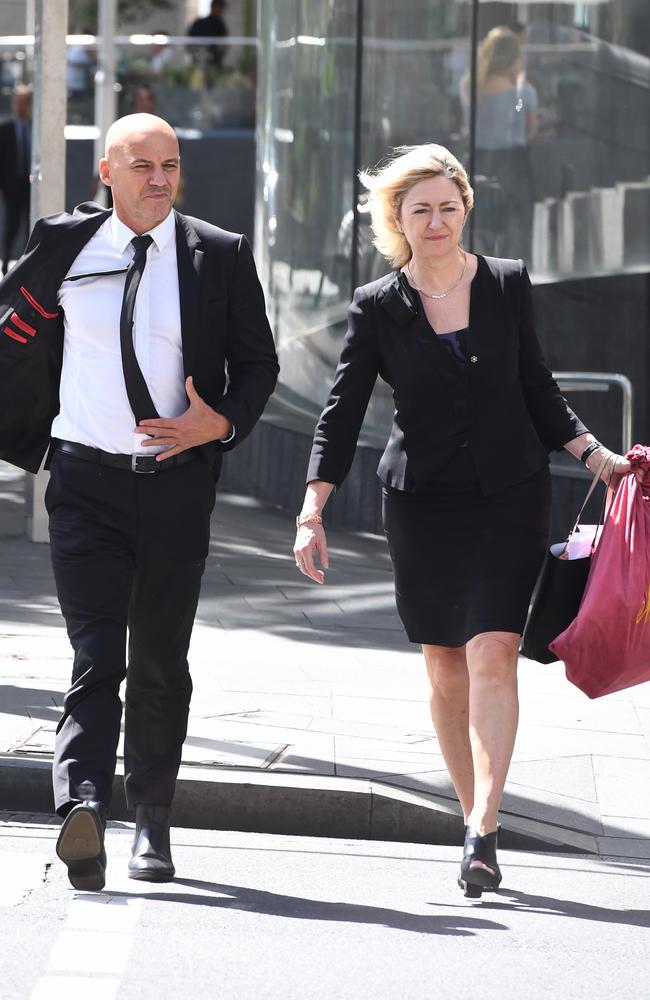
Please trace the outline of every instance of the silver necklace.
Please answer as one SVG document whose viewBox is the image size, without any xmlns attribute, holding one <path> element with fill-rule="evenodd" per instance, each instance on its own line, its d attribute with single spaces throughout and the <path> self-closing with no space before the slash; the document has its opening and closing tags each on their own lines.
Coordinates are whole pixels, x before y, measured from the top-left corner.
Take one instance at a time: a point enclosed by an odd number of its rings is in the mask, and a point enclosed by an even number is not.
<svg viewBox="0 0 650 1000">
<path fill-rule="evenodd" d="M 443 299 L 459 286 L 464 276 L 467 263 L 467 254 L 463 251 L 464 260 L 462 269 L 459 277 L 453 285 L 443 293 L 439 294 L 429 293 L 418 287 L 415 283 L 410 267 L 410 262 L 405 266 L 412 285 L 417 291 L 429 298 L 436 300 Z"/>
</svg>

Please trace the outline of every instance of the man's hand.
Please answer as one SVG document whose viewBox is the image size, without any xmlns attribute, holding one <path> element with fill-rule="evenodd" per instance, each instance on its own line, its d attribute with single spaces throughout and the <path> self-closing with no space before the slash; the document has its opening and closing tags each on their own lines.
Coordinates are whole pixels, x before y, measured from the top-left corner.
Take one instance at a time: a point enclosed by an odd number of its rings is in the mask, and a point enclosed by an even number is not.
<svg viewBox="0 0 650 1000">
<path fill-rule="evenodd" d="M 185 386 L 190 405 L 184 413 L 175 418 L 158 418 L 141 421 L 135 429 L 137 433 L 151 435 L 151 439 L 142 441 L 144 447 L 164 446 L 168 449 L 156 455 L 157 461 L 163 461 L 190 448 L 212 441 L 227 438 L 231 432 L 232 426 L 230 420 L 207 405 L 194 389 L 192 376 L 186 379 Z"/>
</svg>

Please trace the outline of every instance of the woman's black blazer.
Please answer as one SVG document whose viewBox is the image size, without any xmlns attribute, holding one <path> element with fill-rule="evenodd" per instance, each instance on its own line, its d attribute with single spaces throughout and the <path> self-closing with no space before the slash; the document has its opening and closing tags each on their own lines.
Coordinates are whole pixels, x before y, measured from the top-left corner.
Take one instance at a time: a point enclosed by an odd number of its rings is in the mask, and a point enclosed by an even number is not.
<svg viewBox="0 0 650 1000">
<path fill-rule="evenodd" d="M 370 395 L 378 375 L 392 388 L 395 409 L 391 434 L 377 470 L 382 483 L 407 492 L 426 491 L 459 446 L 468 444 L 484 496 L 525 479 L 548 464 L 548 454 L 587 430 L 566 403 L 545 362 L 535 330 L 530 280 L 523 262 L 478 256 L 478 268 L 471 285 L 466 367 L 461 368 L 439 340 L 427 320 L 419 298 L 401 273 L 395 272 L 357 289 L 348 313 L 348 330 L 330 395 L 316 429 L 308 471 L 308 481 L 319 479 L 339 486 L 349 472 Z"/>
</svg>

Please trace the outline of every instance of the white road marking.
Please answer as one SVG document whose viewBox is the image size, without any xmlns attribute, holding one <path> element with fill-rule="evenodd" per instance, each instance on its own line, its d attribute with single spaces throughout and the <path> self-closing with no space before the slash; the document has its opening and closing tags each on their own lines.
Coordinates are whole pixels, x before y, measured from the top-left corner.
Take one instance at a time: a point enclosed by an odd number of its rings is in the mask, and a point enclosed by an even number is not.
<svg viewBox="0 0 650 1000">
<path fill-rule="evenodd" d="M 135 896 L 111 896 L 110 891 L 96 894 L 76 894 L 70 904 L 66 921 L 51 950 L 45 973 L 38 982 L 29 1000 L 54 1000 L 59 997 L 71 997 L 91 995 L 97 1000 L 113 1000 L 117 997 L 122 978 L 126 971 L 134 942 L 144 900 Z M 125 885 L 120 892 L 131 891 L 130 886 Z"/>
</svg>

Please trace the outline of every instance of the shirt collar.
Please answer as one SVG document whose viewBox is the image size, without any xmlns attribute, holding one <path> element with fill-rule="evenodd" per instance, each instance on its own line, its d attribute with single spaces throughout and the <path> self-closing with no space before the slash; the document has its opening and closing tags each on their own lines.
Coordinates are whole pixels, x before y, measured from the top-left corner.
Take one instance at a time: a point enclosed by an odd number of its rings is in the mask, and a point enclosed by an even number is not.
<svg viewBox="0 0 650 1000">
<path fill-rule="evenodd" d="M 110 221 L 113 245 L 123 254 L 136 233 L 120 220 L 117 214 L 113 209 Z M 175 219 L 174 212 L 170 211 L 167 217 L 159 224 L 148 232 L 152 238 L 157 249 L 161 251 L 168 245 L 175 233 Z"/>
</svg>

